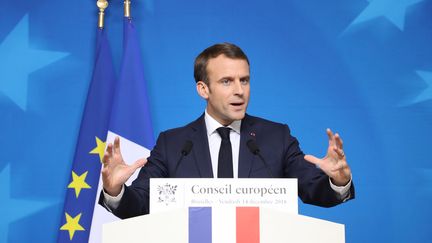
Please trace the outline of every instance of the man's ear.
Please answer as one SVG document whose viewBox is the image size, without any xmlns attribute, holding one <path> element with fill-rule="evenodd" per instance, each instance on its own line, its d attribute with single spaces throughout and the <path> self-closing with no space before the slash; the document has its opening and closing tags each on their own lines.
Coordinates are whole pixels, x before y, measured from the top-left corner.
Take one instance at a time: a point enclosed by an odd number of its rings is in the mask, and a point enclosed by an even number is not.
<svg viewBox="0 0 432 243">
<path fill-rule="evenodd" d="M 209 95 L 209 87 L 202 81 L 198 81 L 196 84 L 197 91 L 200 96 L 204 99 L 207 100 L 209 96 L 208 93 Z"/>
</svg>

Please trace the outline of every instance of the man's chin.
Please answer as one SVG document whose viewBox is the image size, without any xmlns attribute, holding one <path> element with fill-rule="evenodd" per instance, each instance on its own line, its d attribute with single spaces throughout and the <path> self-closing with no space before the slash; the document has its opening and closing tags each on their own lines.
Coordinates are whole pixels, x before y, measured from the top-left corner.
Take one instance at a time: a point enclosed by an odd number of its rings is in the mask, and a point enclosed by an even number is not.
<svg viewBox="0 0 432 243">
<path fill-rule="evenodd" d="M 235 114 L 232 114 L 231 119 L 234 120 L 242 120 L 245 116 L 245 111 L 241 112 L 235 112 Z"/>
</svg>

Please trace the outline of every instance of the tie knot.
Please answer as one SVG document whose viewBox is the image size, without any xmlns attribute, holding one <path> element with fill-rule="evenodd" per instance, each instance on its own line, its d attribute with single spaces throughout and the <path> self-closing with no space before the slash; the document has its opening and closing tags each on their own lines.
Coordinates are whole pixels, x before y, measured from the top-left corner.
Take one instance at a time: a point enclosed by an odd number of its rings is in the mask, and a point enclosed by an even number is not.
<svg viewBox="0 0 432 243">
<path fill-rule="evenodd" d="M 223 140 L 230 139 L 230 132 L 231 128 L 227 127 L 221 127 L 217 129 L 217 131 L 221 137 L 222 139 Z"/>
</svg>

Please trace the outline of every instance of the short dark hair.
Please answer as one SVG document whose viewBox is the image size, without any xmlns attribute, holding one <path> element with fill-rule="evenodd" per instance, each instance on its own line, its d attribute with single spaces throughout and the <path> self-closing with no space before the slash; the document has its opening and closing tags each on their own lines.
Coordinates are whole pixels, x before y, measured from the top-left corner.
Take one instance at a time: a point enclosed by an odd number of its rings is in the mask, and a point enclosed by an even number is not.
<svg viewBox="0 0 432 243">
<path fill-rule="evenodd" d="M 247 61 L 249 66 L 249 61 L 247 57 L 240 47 L 230 43 L 226 43 L 221 43 L 213 45 L 207 48 L 196 57 L 194 65 L 194 77 L 196 82 L 201 81 L 209 85 L 208 75 L 207 70 L 208 61 L 212 58 L 216 58 L 220 55 L 224 55 L 229 58 L 234 59 L 239 59 Z"/>
</svg>

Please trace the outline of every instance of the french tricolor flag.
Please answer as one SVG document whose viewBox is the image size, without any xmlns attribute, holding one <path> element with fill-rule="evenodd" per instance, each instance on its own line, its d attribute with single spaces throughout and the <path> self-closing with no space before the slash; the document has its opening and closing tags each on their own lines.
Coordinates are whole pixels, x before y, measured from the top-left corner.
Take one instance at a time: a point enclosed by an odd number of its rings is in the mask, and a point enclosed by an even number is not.
<svg viewBox="0 0 432 243">
<path fill-rule="evenodd" d="M 215 243 L 219 242 L 230 243 L 260 243 L 260 211 L 258 207 L 189 207 L 189 222 L 188 233 L 189 243 Z"/>
</svg>

